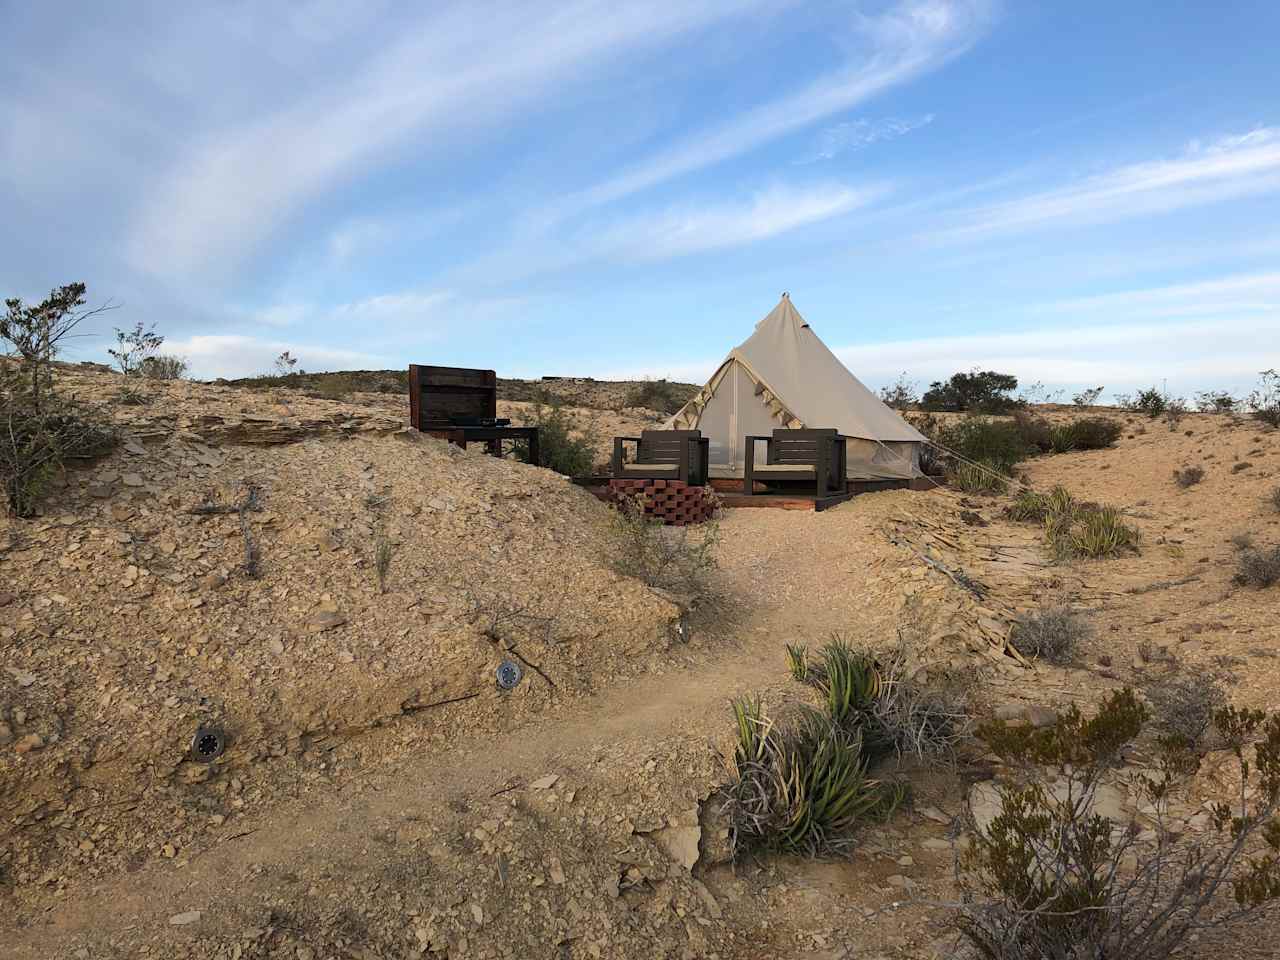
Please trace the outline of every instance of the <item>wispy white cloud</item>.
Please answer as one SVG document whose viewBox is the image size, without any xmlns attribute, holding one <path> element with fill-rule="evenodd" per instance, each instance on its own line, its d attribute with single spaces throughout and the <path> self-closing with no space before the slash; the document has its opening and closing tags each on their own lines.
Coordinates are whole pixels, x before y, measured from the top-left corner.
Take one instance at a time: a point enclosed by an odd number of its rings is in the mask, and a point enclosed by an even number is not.
<svg viewBox="0 0 1280 960">
<path fill-rule="evenodd" d="M 601 230 L 589 230 L 577 245 L 581 255 L 633 262 L 665 259 L 754 243 L 844 214 L 882 196 L 889 188 L 885 185 L 856 188 L 836 182 L 805 186 L 778 185 L 758 192 L 745 200 L 681 206 L 618 221 Z"/>
<path fill-rule="evenodd" d="M 551 217 L 563 216 L 599 204 L 610 202 L 679 176 L 716 164 L 854 107 L 888 89 L 937 68 L 968 48 L 985 27 L 989 14 L 988 4 L 979 0 L 905 0 L 879 16 L 853 15 L 853 26 L 862 47 L 846 66 L 819 78 L 800 89 L 742 112 L 732 120 L 683 140 L 639 164 L 562 201 Z"/>
<path fill-rule="evenodd" d="M 875 143 L 895 139 L 931 123 L 935 117 L 932 113 L 913 119 L 881 119 L 877 120 L 861 119 L 846 121 L 827 127 L 821 132 L 817 149 L 812 155 L 796 162 L 802 164 L 834 159 L 841 154 L 858 151 Z"/>
<path fill-rule="evenodd" d="M 1280 189 L 1280 128 L 1258 128 L 1246 134 L 1226 137 L 1206 145 L 1193 141 L 1179 158 L 1129 164 L 1087 178 L 1079 182 L 958 213 L 953 222 L 929 233 L 931 239 L 958 239 L 986 233 L 1023 230 L 1049 224 L 1095 224 L 1167 211 Z"/>
<path fill-rule="evenodd" d="M 540 3 L 457 5 L 405 29 L 405 37 L 336 81 L 288 100 L 285 107 L 198 139 L 149 192 L 130 229 L 125 248 L 134 268 L 157 275 L 182 275 L 237 264 L 306 201 L 377 159 L 384 159 L 414 136 L 424 142 L 456 125 L 489 124 L 580 75 L 586 66 L 651 48 L 751 7 L 759 0 L 715 0 L 673 5 L 597 0 L 568 0 L 551 9 Z"/>
<path fill-rule="evenodd" d="M 1040 312 L 1064 313 L 1087 319 L 1102 315 L 1158 318 L 1203 315 L 1230 316 L 1255 313 L 1272 313 L 1280 316 L 1280 271 L 1231 277 L 1208 281 L 1118 292 L 1057 301 L 1032 308 Z"/>
</svg>

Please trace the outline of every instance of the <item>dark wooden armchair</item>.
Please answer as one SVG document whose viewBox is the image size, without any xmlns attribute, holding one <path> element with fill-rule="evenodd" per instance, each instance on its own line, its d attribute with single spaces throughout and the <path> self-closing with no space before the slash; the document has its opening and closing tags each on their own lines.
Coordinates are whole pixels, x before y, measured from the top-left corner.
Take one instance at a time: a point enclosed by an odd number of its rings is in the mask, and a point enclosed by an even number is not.
<svg viewBox="0 0 1280 960">
<path fill-rule="evenodd" d="M 823 497 L 836 493 L 844 493 L 846 488 L 846 437 L 831 429 L 775 429 L 771 436 L 747 436 L 745 440 L 744 493 L 751 496 L 755 482 L 806 481 L 812 485 L 816 496 Z M 766 463 L 755 463 L 755 445 L 757 440 L 765 440 L 767 447 Z"/>
<path fill-rule="evenodd" d="M 703 438 L 699 430 L 645 430 L 639 438 L 615 436 L 612 464 L 612 476 L 617 479 L 677 479 L 692 485 L 706 485 L 708 474 L 709 440 Z M 624 444 L 628 442 L 636 443 L 637 451 L 634 462 L 624 463 Z"/>
</svg>

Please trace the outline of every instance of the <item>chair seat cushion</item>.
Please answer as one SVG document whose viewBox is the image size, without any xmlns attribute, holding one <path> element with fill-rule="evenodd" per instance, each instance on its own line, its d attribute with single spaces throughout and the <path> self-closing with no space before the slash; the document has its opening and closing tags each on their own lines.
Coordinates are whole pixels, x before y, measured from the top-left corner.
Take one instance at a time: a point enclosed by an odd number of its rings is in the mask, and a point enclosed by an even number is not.
<svg viewBox="0 0 1280 960">
<path fill-rule="evenodd" d="M 674 476 L 678 474 L 678 465 L 672 464 L 648 464 L 640 463 L 638 464 L 624 464 L 622 468 L 624 472 L 631 473 L 639 473 L 659 475 L 669 475 Z"/>
<path fill-rule="evenodd" d="M 816 476 L 815 467 L 811 465 L 797 464 L 768 464 L 764 465 L 753 465 L 753 474 L 790 474 L 810 476 Z"/>
</svg>

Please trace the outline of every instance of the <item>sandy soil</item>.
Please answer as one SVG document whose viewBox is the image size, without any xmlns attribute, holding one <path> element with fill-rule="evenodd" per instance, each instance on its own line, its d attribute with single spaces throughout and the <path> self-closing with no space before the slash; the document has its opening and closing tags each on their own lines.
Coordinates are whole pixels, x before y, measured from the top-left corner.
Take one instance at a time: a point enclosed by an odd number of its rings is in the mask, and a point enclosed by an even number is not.
<svg viewBox="0 0 1280 960">
<path fill-rule="evenodd" d="M 1176 431 L 1137 419 L 1115 449 L 1037 459 L 1025 471 L 1039 489 L 1061 482 L 1078 495 L 1120 506 L 1144 535 L 1136 557 L 1051 565 L 1035 528 L 1002 520 L 1003 499 L 903 491 L 866 495 L 823 514 L 741 509 L 725 515 L 713 597 L 672 633 L 679 605 L 608 569 L 602 507 L 549 474 L 404 438 L 384 401 L 336 406 L 304 442 L 266 446 L 252 437 L 287 435 L 290 420 L 323 418 L 295 400 L 285 412 L 183 385 L 163 410 L 127 408 L 137 446 L 73 479 L 42 519 L 0 527 L 0 701 L 14 741 L 0 750 L 6 832 L 0 840 L 0 956 L 151 957 L 949 957 L 941 915 L 920 902 L 951 897 L 951 838 L 962 825 L 968 782 L 991 770 L 910 771 L 915 805 L 867 833 L 851 860 L 821 865 L 787 858 L 726 865 L 713 796 L 727 775 L 729 698 L 755 690 L 779 706 L 804 695 L 785 677 L 784 643 L 821 644 L 834 630 L 873 649 L 892 639 L 907 607 L 928 613 L 924 666 L 967 670 L 980 681 L 980 706 L 1092 704 L 1110 688 L 1144 683 L 1168 669 L 1166 654 L 1225 677 L 1233 701 L 1278 710 L 1276 594 L 1232 585 L 1237 532 L 1280 543 L 1280 517 L 1263 499 L 1280 481 L 1280 432 L 1212 416 L 1189 416 Z M 514 640 L 557 686 L 527 675 L 520 697 L 485 695 L 440 707 L 418 708 L 480 686 L 496 655 L 482 615 L 450 600 L 484 568 L 525 601 L 555 598 L 532 615 L 574 625 L 540 641 L 529 619 Z M 1005 650 L 1011 619 L 1048 600 L 1068 603 L 1088 616 L 1094 634 L 1075 666 L 1023 665 Z M 210 687 L 223 692 L 238 746 L 211 768 L 182 762 L 183 738 Z M 262 578 L 241 578 L 239 515 L 189 515 L 210 490 L 231 503 L 247 476 L 262 483 L 264 511 L 249 515 L 262 544 Z M 1250 959 L 1273 956 L 1275 926 L 1237 932 L 1211 949 Z M 386 596 L 375 590 L 367 546 L 378 528 L 398 544 Z M 1205 482 L 1183 490 L 1171 481 L 1174 466 L 1204 464 Z M 442 590 L 441 556 L 465 573 Z M 34 732 L 42 746 L 17 753 L 17 742 Z M 982 596 L 938 570 L 962 571 Z"/>
</svg>

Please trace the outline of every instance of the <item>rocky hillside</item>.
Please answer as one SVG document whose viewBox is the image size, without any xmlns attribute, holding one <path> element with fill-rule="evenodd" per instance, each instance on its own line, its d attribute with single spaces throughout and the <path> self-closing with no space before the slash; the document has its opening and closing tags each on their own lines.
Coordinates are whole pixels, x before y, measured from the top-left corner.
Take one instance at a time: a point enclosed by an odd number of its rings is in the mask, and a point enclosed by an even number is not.
<svg viewBox="0 0 1280 960">
<path fill-rule="evenodd" d="M 424 438 L 383 408 L 182 382 L 145 382 L 141 402 L 111 405 L 123 443 L 105 460 L 69 474 L 35 521 L 0 520 L 0 804 L 5 822 L 22 828 L 0 862 L 21 890 L 84 870 L 92 877 L 188 844 L 213 806 L 242 810 L 363 761 L 358 751 L 338 762 L 331 751 L 358 733 L 414 716 L 416 736 L 447 738 L 456 704 L 467 703 L 469 722 L 502 726 L 592 687 L 599 675 L 637 672 L 672 640 L 679 611 L 670 600 L 612 571 L 607 508 L 557 474 Z M 192 735 L 201 723 L 218 723 L 229 733 L 228 769 L 236 771 L 216 799 L 190 792 L 211 770 L 185 759 Z M 111 401 L 120 379 L 92 372 L 65 375 L 62 385 L 87 400 Z M 512 693 L 499 692 L 493 677 L 503 659 L 518 662 L 526 676 Z"/>
</svg>

